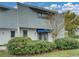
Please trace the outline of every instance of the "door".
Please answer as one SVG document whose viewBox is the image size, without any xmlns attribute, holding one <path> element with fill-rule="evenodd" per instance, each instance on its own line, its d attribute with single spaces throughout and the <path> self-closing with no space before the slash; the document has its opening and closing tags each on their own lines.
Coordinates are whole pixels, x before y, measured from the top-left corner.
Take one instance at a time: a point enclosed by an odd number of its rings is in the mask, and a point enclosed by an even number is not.
<svg viewBox="0 0 79 59">
<path fill-rule="evenodd" d="M 48 33 L 38 33 L 38 39 L 43 40 L 48 40 Z"/>
</svg>

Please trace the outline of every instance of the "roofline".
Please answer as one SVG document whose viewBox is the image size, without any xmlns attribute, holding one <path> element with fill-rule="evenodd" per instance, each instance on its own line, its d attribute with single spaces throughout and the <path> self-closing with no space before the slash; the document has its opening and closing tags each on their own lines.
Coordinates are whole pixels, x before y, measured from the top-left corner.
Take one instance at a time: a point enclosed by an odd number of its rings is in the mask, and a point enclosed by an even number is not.
<svg viewBox="0 0 79 59">
<path fill-rule="evenodd" d="M 4 5 L 0 5 L 0 7 L 3 7 L 4 8 L 16 10 L 16 8 L 14 8 Z"/>
<path fill-rule="evenodd" d="M 17 5 L 25 6 L 26 7 L 30 7 L 38 9 L 49 12 L 57 14 L 59 12 L 52 10 L 54 11 L 46 9 L 42 7 L 36 6 L 25 4 L 18 2 L 17 1 Z"/>
<path fill-rule="evenodd" d="M 58 14 L 58 12 L 53 10 L 54 11 L 46 9 L 42 7 L 36 6 L 25 4 L 18 2 L 16 2 L 17 6 L 18 7 L 18 5 L 25 6 L 26 7 L 30 7 L 34 8 L 45 11 L 53 13 Z M 0 5 L 0 7 L 3 7 L 9 9 L 17 10 L 19 8 L 13 8 L 5 5 Z"/>
</svg>

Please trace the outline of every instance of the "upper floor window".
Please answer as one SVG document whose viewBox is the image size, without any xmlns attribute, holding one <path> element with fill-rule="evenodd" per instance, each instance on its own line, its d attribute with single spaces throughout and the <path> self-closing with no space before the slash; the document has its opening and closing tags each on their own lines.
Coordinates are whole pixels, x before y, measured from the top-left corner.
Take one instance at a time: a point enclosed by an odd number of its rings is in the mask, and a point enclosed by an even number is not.
<svg viewBox="0 0 79 59">
<path fill-rule="evenodd" d="M 37 15 L 39 18 L 48 19 L 49 16 L 46 14 L 38 13 Z"/>
</svg>

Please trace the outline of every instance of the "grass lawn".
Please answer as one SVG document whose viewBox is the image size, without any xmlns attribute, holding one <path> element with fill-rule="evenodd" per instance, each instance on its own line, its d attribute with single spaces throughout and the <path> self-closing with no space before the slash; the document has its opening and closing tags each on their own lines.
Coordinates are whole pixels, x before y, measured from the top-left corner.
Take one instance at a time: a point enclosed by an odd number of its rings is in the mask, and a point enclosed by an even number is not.
<svg viewBox="0 0 79 59">
<path fill-rule="evenodd" d="M 79 49 L 74 49 L 72 50 L 66 50 L 58 51 L 54 51 L 47 53 L 42 54 L 32 55 L 29 57 L 74 57 L 72 56 L 77 57 L 79 56 Z M 11 55 L 6 51 L 0 51 L 0 57 L 9 57 L 11 56 L 14 57 Z"/>
</svg>

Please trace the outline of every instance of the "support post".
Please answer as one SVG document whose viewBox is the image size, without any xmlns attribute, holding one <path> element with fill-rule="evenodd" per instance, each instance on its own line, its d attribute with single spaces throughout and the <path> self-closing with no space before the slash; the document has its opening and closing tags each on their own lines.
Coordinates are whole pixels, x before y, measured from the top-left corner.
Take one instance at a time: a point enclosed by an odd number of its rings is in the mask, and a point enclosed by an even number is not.
<svg viewBox="0 0 79 59">
<path fill-rule="evenodd" d="M 20 28 L 18 26 L 17 31 L 17 37 L 20 37 Z"/>
</svg>

